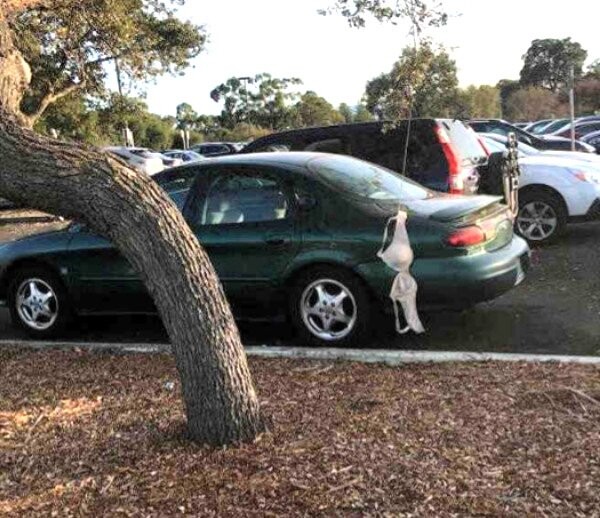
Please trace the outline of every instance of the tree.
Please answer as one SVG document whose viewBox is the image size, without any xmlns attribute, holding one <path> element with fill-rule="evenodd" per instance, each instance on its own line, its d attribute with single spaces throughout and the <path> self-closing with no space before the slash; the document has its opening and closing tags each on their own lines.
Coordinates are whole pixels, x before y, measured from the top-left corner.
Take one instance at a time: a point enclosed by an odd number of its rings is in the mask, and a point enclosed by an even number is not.
<svg viewBox="0 0 600 518">
<path fill-rule="evenodd" d="M 458 83 L 456 65 L 445 50 L 441 49 L 437 51 L 427 42 L 417 48 L 406 47 L 390 72 L 377 77 L 367 83 L 365 95 L 367 109 L 381 118 L 398 118 L 407 117 L 411 112 L 413 116 L 424 117 L 442 117 L 453 116 L 456 110 L 457 92 Z"/>
<path fill-rule="evenodd" d="M 179 104 L 176 108 L 176 120 L 178 129 L 195 129 L 197 125 L 198 121 L 198 115 L 189 103 L 184 103 Z"/>
<path fill-rule="evenodd" d="M 396 23 L 400 19 L 408 19 L 411 24 L 413 32 L 420 33 L 427 27 L 438 27 L 446 24 L 448 17 L 442 8 L 441 2 L 434 0 L 337 0 L 328 8 L 319 10 L 319 14 L 326 15 L 335 13 L 342 15 L 348 22 L 351 27 L 364 27 L 369 16 L 378 21 Z"/>
<path fill-rule="evenodd" d="M 338 108 L 338 112 L 339 112 L 344 121 L 344 122 L 349 123 L 353 122 L 354 116 L 354 114 L 352 110 L 349 105 L 345 103 L 341 103 Z"/>
<path fill-rule="evenodd" d="M 587 69 L 585 74 L 584 79 L 593 79 L 600 80 L 600 60 L 596 60 L 590 64 Z"/>
<path fill-rule="evenodd" d="M 508 97 L 505 117 L 514 121 L 533 121 L 548 118 L 559 117 L 566 114 L 568 109 L 565 104 L 561 103 L 559 96 L 546 89 L 538 87 L 528 87 L 514 92 Z"/>
<path fill-rule="evenodd" d="M 575 90 L 575 97 L 578 109 L 578 113 L 583 114 L 592 114 L 600 111 L 600 79 L 595 79 L 591 74 L 576 83 Z"/>
<path fill-rule="evenodd" d="M 501 116 L 500 92 L 496 87 L 485 85 L 476 86 L 472 85 L 460 91 L 460 102 L 464 111 L 463 118 L 497 118 Z"/>
<path fill-rule="evenodd" d="M 118 159 L 92 148 L 79 146 L 42 137 L 19 125 L 20 105 L 30 77 L 28 66 L 15 44 L 8 20 L 15 10 L 32 6 L 37 0 L 11 0 L 11 5 L 0 10 L 0 196 L 85 223 L 92 230 L 108 238 L 138 272 L 152 296 L 170 338 L 181 381 L 190 436 L 195 440 L 218 444 L 253 439 L 264 427 L 240 337 L 220 284 L 207 256 L 180 213 L 162 190 L 149 178 L 131 169 Z"/>
<path fill-rule="evenodd" d="M 536 86 L 544 88 L 556 93 L 565 88 L 569 81 L 571 67 L 574 67 L 575 78 L 581 77 L 584 63 L 587 57 L 587 51 L 583 49 L 579 43 L 573 41 L 569 38 L 563 39 L 537 39 L 532 41 L 531 45 L 523 57 L 524 64 L 520 74 L 520 82 L 522 86 Z"/>
<path fill-rule="evenodd" d="M 319 96 L 315 92 L 308 91 L 301 97 L 299 102 L 294 106 L 292 116 L 294 127 L 304 127 L 329 125 L 343 122 L 344 118 L 327 100 Z"/>
<path fill-rule="evenodd" d="M 508 99 L 512 93 L 520 89 L 520 85 L 519 81 L 507 79 L 502 79 L 497 83 L 496 87 L 499 91 L 500 95 L 501 109 L 502 117 L 505 117 L 505 113 L 507 112 L 507 105 Z"/>
<path fill-rule="evenodd" d="M 364 103 L 361 103 L 355 107 L 354 114 L 354 122 L 368 122 L 373 121 L 373 115 L 369 111 Z"/>
<path fill-rule="evenodd" d="M 174 1 L 143 0 L 46 0 L 32 3 L 11 20 L 12 29 L 19 36 L 14 43 L 31 68 L 32 77 L 22 101 L 20 120 L 31 127 L 50 104 L 76 90 L 95 95 L 103 93 L 107 66 L 117 60 L 122 79 L 143 80 L 165 73 L 180 73 L 201 50 L 205 40 L 203 28 L 178 20 L 170 6 Z"/>
<path fill-rule="evenodd" d="M 212 90 L 210 96 L 216 102 L 224 101 L 224 106 L 221 116 L 221 126 L 231 129 L 241 122 L 245 122 L 273 130 L 282 129 L 291 124 L 291 105 L 300 95 L 296 92 L 287 90 L 292 86 L 303 84 L 299 78 L 275 78 L 266 72 L 250 78 L 242 78 L 234 77 L 219 85 Z"/>
</svg>

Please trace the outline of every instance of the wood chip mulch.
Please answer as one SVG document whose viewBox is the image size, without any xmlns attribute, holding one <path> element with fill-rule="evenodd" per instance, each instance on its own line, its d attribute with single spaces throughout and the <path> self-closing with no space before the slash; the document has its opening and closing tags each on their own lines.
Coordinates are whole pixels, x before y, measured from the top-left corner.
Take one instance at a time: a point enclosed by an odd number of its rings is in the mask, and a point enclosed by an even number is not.
<svg viewBox="0 0 600 518">
<path fill-rule="evenodd" d="M 214 450 L 187 441 L 174 363 L 168 355 L 134 356 L 58 351 L 38 352 L 12 349 L 0 351 L 0 516 L 52 516 L 79 515 L 112 516 L 399 516 L 491 515 L 496 516 L 600 516 L 600 367 L 579 365 L 485 364 L 416 365 L 394 368 L 372 365 L 253 359 L 250 365 L 271 430 L 254 443 Z"/>
</svg>

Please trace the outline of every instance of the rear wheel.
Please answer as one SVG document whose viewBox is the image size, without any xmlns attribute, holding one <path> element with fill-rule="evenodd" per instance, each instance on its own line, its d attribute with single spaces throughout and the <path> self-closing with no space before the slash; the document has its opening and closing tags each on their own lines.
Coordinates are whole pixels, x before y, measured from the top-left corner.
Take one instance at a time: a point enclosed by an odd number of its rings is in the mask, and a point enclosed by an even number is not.
<svg viewBox="0 0 600 518">
<path fill-rule="evenodd" d="M 371 306 L 367 291 L 360 279 L 349 273 L 335 267 L 318 267 L 303 273 L 295 283 L 290 296 L 290 314 L 299 339 L 304 343 L 319 346 L 342 347 L 352 345 L 361 345 L 361 341 L 365 339 L 370 320 Z"/>
<path fill-rule="evenodd" d="M 519 212 L 517 216 L 515 225 L 517 233 L 531 243 L 537 243 L 541 244 L 553 241 L 563 233 L 567 222 L 567 213 L 563 203 L 556 195 L 542 190 L 530 190 L 523 193 L 519 193 Z"/>
<path fill-rule="evenodd" d="M 9 307 L 13 324 L 22 329 L 32 336 L 38 338 L 45 338 L 57 336 L 64 331 L 71 317 L 71 309 L 65 288 L 58 276 L 49 270 L 41 267 L 32 267 L 19 270 L 14 275 L 9 287 L 8 296 Z"/>
</svg>

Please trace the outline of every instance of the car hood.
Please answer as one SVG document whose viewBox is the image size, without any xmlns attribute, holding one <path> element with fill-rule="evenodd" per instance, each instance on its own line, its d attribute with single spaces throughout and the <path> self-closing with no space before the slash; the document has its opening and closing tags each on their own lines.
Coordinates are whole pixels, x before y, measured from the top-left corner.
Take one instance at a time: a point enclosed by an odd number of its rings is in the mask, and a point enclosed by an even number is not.
<svg viewBox="0 0 600 518">
<path fill-rule="evenodd" d="M 575 169 L 582 168 L 594 170 L 600 170 L 600 160 L 586 160 L 577 156 L 578 157 L 571 157 L 568 155 L 574 155 L 577 153 L 567 152 L 563 156 L 543 153 L 536 155 L 525 157 L 519 159 L 519 164 L 526 167 L 530 166 L 545 167 L 559 167 L 569 169 Z"/>
<path fill-rule="evenodd" d="M 547 157 L 562 158 L 587 162 L 598 164 L 600 165 L 600 155 L 575 151 L 576 152 L 568 151 L 557 151 L 549 150 L 547 151 L 541 151 L 540 155 Z"/>
</svg>

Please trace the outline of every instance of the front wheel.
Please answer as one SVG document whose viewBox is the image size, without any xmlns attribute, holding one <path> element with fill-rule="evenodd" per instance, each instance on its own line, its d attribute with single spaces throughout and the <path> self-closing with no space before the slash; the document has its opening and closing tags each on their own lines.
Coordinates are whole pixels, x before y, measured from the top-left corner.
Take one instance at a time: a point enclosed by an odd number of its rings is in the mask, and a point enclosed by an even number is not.
<svg viewBox="0 0 600 518">
<path fill-rule="evenodd" d="M 60 279 L 52 272 L 43 268 L 31 267 L 17 271 L 9 285 L 8 298 L 9 307 L 13 324 L 22 329 L 35 338 L 47 338 L 56 336 L 63 332 L 71 317 L 71 311 L 67 293 Z"/>
<path fill-rule="evenodd" d="M 294 285 L 290 299 L 290 314 L 299 339 L 304 343 L 318 346 L 341 347 L 352 345 L 361 345 L 366 336 L 370 319 L 371 306 L 368 294 L 361 280 L 349 273 L 333 267 L 318 267 L 310 270 L 301 275 Z"/>
<path fill-rule="evenodd" d="M 517 233 L 531 243 L 535 243 L 542 244 L 551 242 L 561 235 L 566 226 L 567 220 L 567 215 L 565 207 L 557 197 L 544 191 L 538 190 L 532 190 L 519 195 L 519 212 L 516 219 L 515 225 Z"/>
</svg>

